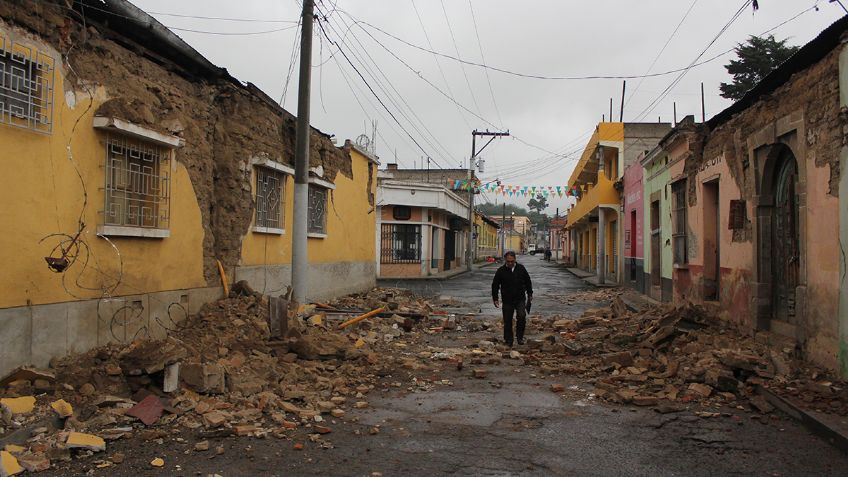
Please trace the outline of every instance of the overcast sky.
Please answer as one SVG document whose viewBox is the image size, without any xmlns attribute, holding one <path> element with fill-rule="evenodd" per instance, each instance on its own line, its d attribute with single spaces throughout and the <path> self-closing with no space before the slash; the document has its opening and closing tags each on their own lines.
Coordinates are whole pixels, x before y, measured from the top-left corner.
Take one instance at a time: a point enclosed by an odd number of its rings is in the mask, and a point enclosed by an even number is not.
<svg viewBox="0 0 848 477">
<path fill-rule="evenodd" d="M 609 116 L 609 98 L 614 98 L 614 117 L 618 119 L 622 79 L 589 79 L 555 80 L 527 78 L 465 64 L 414 47 L 428 49 L 463 60 L 521 74 L 553 77 L 628 76 L 682 69 L 725 52 L 750 36 L 771 30 L 775 37 L 801 46 L 845 13 L 839 5 L 825 0 L 759 0 L 759 11 L 749 7 L 721 34 L 745 0 L 595 0 L 591 1 L 437 0 L 317 0 L 318 9 L 328 17 L 323 28 L 329 38 L 339 43 L 348 59 L 329 43 L 316 23 L 313 51 L 312 125 L 342 140 L 372 133 L 371 120 L 377 120 L 376 148 L 383 164 L 397 161 L 403 167 L 421 167 L 423 156 L 432 157 L 431 167 L 459 167 L 471 156 L 471 130 L 509 130 L 513 137 L 497 139 L 480 155 L 486 162 L 481 178 L 516 185 L 565 185 L 589 136 L 603 115 Z M 282 98 L 296 40 L 299 0 L 132 0 L 170 28 L 210 60 L 244 82 L 252 82 L 276 99 Z M 722 65 L 735 56 L 729 52 L 705 64 L 693 67 L 680 79 L 678 73 L 640 79 L 627 79 L 624 121 L 671 121 L 675 101 L 678 119 L 690 113 L 700 120 L 700 82 L 704 82 L 707 119 L 731 104 L 719 95 L 719 84 L 730 79 Z M 297 112 L 297 57 L 283 106 L 290 111 Z M 567 199 L 555 199 L 547 213 L 567 207 Z M 369 85 L 394 116 L 395 121 L 369 89 Z M 508 201 L 526 206 L 527 197 Z M 193 17 L 263 20 L 234 21 Z M 229 34 L 193 33 L 184 29 Z M 493 202 L 497 199 L 491 192 L 484 197 Z M 667 95 L 659 96 L 674 83 Z"/>
</svg>

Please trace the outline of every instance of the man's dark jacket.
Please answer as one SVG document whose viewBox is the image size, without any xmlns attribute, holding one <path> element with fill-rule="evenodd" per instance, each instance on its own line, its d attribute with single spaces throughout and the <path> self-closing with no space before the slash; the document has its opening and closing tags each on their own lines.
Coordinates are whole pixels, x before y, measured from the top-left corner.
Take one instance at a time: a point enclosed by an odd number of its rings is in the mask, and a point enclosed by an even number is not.
<svg viewBox="0 0 848 477">
<path fill-rule="evenodd" d="M 501 266 L 497 271 L 492 282 L 492 294 L 493 300 L 498 300 L 498 289 L 500 288 L 503 303 L 518 305 L 524 298 L 526 292 L 529 296 L 533 294 L 532 283 L 526 268 L 517 262 L 512 272 L 506 265 Z"/>
</svg>

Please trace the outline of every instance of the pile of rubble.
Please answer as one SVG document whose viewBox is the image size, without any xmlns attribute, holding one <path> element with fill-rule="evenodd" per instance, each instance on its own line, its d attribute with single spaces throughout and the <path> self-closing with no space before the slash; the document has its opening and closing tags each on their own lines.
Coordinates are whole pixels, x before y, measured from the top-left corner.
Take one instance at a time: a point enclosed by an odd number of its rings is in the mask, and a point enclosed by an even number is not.
<svg viewBox="0 0 848 477">
<path fill-rule="evenodd" d="M 761 337 L 742 336 L 733 326 L 700 306 L 689 303 L 677 306 L 655 306 L 631 313 L 617 294 L 613 294 L 610 308 L 588 310 L 576 319 L 548 319 L 540 327 L 548 332 L 543 339 L 531 342 L 525 361 L 549 371 L 577 374 L 594 380 L 596 396 L 607 401 L 629 403 L 672 410 L 686 403 L 749 405 L 762 412 L 771 412 L 772 406 L 756 389 L 762 387 L 798 401 L 806 408 L 848 416 L 848 385 L 827 378 L 825 373 L 800 361 L 791 347 L 776 348 Z"/>
<path fill-rule="evenodd" d="M 24 469 L 35 472 L 49 468 L 52 462 L 70 460 L 72 455 L 85 456 L 105 450 L 108 441 L 143 433 L 144 437 L 155 438 L 186 431 L 202 439 L 229 435 L 290 438 L 294 429 L 305 429 L 318 445 L 331 446 L 324 438 L 335 419 L 343 419 L 347 408 L 367 408 L 367 395 L 393 362 L 382 363 L 376 352 L 418 325 L 417 321 L 394 313 L 426 316 L 431 310 L 428 304 L 401 290 L 375 289 L 364 295 L 347 297 L 327 305 L 308 305 L 295 310 L 285 298 L 272 298 L 254 292 L 243 282 L 226 299 L 207 305 L 160 341 L 139 340 L 126 345 L 110 345 L 51 362 L 51 370 L 19 369 L 0 381 L 0 449 L 3 461 L 0 476 Z M 342 308 L 359 311 L 371 309 L 391 310 L 387 319 L 363 321 L 360 326 L 338 330 L 333 317 L 350 317 L 336 311 Z M 116 454 L 96 462 L 98 467 L 108 467 L 123 462 L 124 456 Z M 209 450 L 207 439 L 197 444 L 196 452 Z"/>
</svg>

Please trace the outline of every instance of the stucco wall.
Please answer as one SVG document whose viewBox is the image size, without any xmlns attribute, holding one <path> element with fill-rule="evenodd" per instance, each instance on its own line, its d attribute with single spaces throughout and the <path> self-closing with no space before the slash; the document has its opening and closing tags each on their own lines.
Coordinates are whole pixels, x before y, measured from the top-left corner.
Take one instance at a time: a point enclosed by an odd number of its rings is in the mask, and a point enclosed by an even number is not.
<svg viewBox="0 0 848 477">
<path fill-rule="evenodd" d="M 713 125 L 702 154 L 694 155 L 686 164 L 690 210 L 690 224 L 693 230 L 695 248 L 690 250 L 691 296 L 697 297 L 704 259 L 704 237 L 698 235 L 704 224 L 703 183 L 711 177 L 717 177 L 720 185 L 720 209 L 721 305 L 727 317 L 751 329 L 770 329 L 795 338 L 808 358 L 820 365 L 836 369 L 839 344 L 838 307 L 840 249 L 836 244 L 840 224 L 834 218 L 839 216 L 839 169 L 836 165 L 843 143 L 843 120 L 840 116 L 838 56 L 840 52 L 838 48 L 816 64 L 796 74 L 786 83 L 748 108 L 722 123 Z M 795 296 L 797 317 L 790 328 L 771 320 L 771 252 L 762 247 L 770 241 L 768 216 L 770 204 L 768 170 L 775 161 L 773 152 L 787 147 L 795 157 L 798 167 L 799 233 L 799 282 Z M 732 199 L 745 200 L 747 219 L 742 230 L 728 230 L 729 203 Z"/>
</svg>

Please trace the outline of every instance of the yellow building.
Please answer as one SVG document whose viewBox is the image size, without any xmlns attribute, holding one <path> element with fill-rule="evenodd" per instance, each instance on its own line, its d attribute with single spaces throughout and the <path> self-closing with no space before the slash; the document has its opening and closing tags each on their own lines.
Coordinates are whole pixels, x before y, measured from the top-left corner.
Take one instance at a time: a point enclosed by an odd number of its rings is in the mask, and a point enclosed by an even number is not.
<svg viewBox="0 0 848 477">
<path fill-rule="evenodd" d="M 652 149 L 671 127 L 666 123 L 633 123 L 605 122 L 599 124 L 585 147 L 580 160 L 568 180 L 569 190 L 579 190 L 577 202 L 567 213 L 567 227 L 573 260 L 578 267 L 596 273 L 598 283 L 619 282 L 622 259 L 620 255 L 621 233 L 619 218 L 621 180 L 625 167 L 633 163 L 642 151 Z"/>
<path fill-rule="evenodd" d="M 127 342 L 137 338 L 162 338 L 189 314 L 222 295 L 218 260 L 230 282 L 245 278 L 256 290 L 278 294 L 290 281 L 294 117 L 252 85 L 245 86 L 208 61 L 152 18 L 140 23 L 111 21 L 121 2 L 111 2 L 85 14 L 99 26 L 84 25 L 61 4 L 45 3 L 34 11 L 27 5 L 3 4 L 0 22 L 0 105 L 0 161 L 4 172 L 0 178 L 0 220 L 8 233 L 0 235 L 0 258 L 5 266 L 0 281 L 0 375 L 21 364 L 46 365 L 51 358 L 113 342 Z M 352 146 L 336 148 L 326 134 L 312 130 L 308 296 L 313 299 L 367 289 L 375 284 L 375 227 L 376 159 Z M 157 62 L 124 46 L 143 41 Z M 68 43 L 75 45 L 66 59 Z"/>
<path fill-rule="evenodd" d="M 475 240 L 476 248 L 475 260 L 480 261 L 484 260 L 489 257 L 497 257 L 501 255 L 499 243 L 499 233 L 500 225 L 493 219 L 479 212 L 475 212 L 475 232 L 476 236 Z"/>
</svg>

